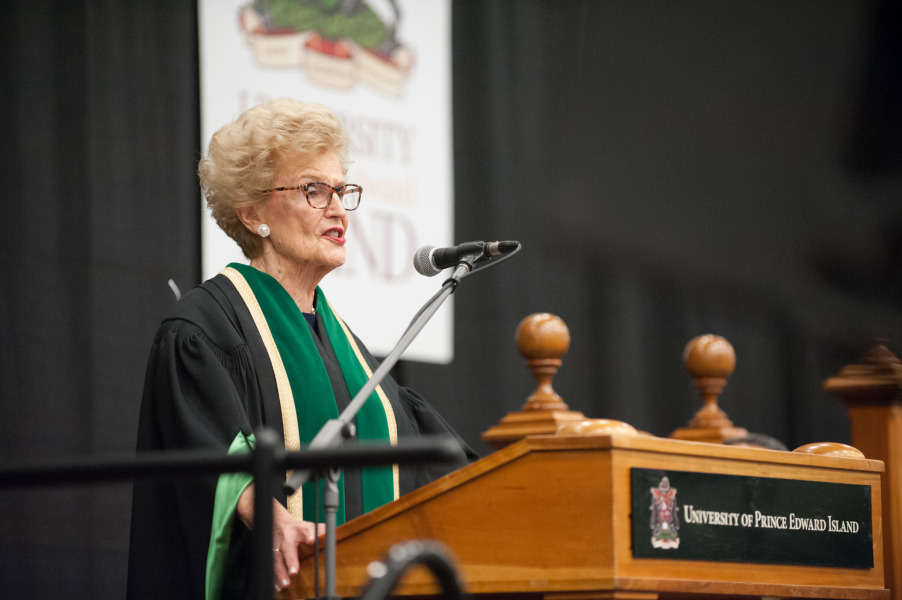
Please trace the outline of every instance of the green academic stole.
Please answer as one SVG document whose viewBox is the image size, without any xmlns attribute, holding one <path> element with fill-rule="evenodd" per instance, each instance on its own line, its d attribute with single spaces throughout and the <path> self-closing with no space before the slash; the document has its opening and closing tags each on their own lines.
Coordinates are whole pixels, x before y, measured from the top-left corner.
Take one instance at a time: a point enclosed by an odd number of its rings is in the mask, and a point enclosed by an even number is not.
<svg viewBox="0 0 902 600">
<path fill-rule="evenodd" d="M 326 421 L 339 416 L 332 388 L 326 370 L 304 317 L 294 300 L 276 279 L 250 266 L 233 263 L 222 272 L 233 283 L 245 302 L 264 341 L 276 379 L 281 408 L 286 451 L 296 451 L 310 442 Z M 352 397 L 363 387 L 372 373 L 348 328 L 332 310 L 321 290 L 316 288 L 316 309 L 332 345 L 349 391 Z M 357 435 L 360 440 L 382 440 L 397 445 L 397 427 L 393 410 L 382 388 L 378 385 L 356 416 Z M 361 470 L 363 512 L 368 512 L 399 497 L 399 473 L 397 464 L 390 467 L 365 468 Z M 318 516 L 313 513 L 315 489 L 309 481 L 303 488 L 289 498 L 288 509 L 295 517 L 310 521 L 322 519 L 322 510 Z M 339 524 L 345 522 L 343 476 L 339 483 L 340 503 L 337 519 Z"/>
</svg>

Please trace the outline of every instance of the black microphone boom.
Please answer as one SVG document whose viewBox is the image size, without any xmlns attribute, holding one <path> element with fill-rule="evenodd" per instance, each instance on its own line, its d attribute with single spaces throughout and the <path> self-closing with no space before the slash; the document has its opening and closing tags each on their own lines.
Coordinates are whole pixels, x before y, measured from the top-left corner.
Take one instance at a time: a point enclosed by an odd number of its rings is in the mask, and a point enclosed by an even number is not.
<svg viewBox="0 0 902 600">
<path fill-rule="evenodd" d="M 519 241 L 480 242 L 466 242 L 454 247 L 440 248 L 435 248 L 431 246 L 424 246 L 417 250 L 413 259 L 414 266 L 418 273 L 430 277 L 436 275 L 444 269 L 455 266 L 465 259 L 478 260 L 487 259 L 514 251 L 520 246 Z"/>
</svg>

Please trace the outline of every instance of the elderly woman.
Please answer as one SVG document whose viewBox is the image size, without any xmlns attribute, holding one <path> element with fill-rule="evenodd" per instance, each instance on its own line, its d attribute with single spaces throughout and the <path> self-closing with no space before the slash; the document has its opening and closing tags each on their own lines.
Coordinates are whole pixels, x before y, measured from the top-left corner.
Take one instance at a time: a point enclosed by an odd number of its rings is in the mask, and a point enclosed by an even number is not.
<svg viewBox="0 0 902 600">
<path fill-rule="evenodd" d="M 180 299 L 174 315 L 163 322 L 155 339 L 147 369 L 138 436 L 138 450 L 216 448 L 224 452 L 246 451 L 253 445 L 253 429 L 265 425 L 282 434 L 286 449 L 295 450 L 310 442 L 321 426 L 347 405 L 378 364 L 330 306 L 318 283 L 346 259 L 350 214 L 360 206 L 362 186 L 346 181 L 349 142 L 337 118 L 326 107 L 281 99 L 250 109 L 213 135 L 208 155 L 199 165 L 200 183 L 216 222 L 239 245 L 251 264 L 233 264 Z M 248 475 L 135 484 L 128 588 L 129 598 L 238 598 L 245 595 L 254 498 Z M 421 397 L 388 378 L 377 388 L 356 417 L 358 437 L 395 443 L 399 437 L 453 431 Z M 340 485 L 339 522 L 359 516 L 447 472 L 452 466 L 346 470 Z M 298 568 L 298 546 L 313 544 L 320 519 L 313 513 L 314 491 L 307 483 L 296 495 L 274 498 L 275 589 L 284 588 Z M 461 440 L 469 458 L 475 457 Z"/>
</svg>

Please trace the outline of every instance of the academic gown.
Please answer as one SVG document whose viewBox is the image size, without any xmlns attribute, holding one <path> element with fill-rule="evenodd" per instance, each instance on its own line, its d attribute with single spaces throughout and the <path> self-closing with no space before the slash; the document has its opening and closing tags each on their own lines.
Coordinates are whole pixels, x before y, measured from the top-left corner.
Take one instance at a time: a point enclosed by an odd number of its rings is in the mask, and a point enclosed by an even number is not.
<svg viewBox="0 0 902 600">
<path fill-rule="evenodd" d="M 221 273 L 189 292 L 178 303 L 175 314 L 162 322 L 154 341 L 147 368 L 138 429 L 137 452 L 182 449 L 217 449 L 225 453 L 239 433 L 249 434 L 263 424 L 283 435 L 282 419 L 274 371 L 261 336 L 248 309 L 232 282 Z M 197 475 L 183 478 L 137 480 L 134 484 L 127 598 L 133 600 L 157 598 L 204 599 L 205 571 L 218 476 Z M 444 420 L 420 395 L 386 377 L 381 384 L 395 414 L 399 439 L 420 434 L 448 433 L 459 441 L 468 462 L 478 457 Z M 235 518 L 227 562 L 228 577 L 222 598 L 240 598 L 246 596 L 247 568 L 250 563 L 250 532 Z M 407 493 L 465 464 L 457 464 L 400 466 L 400 494 Z M 340 370 L 320 319 L 317 328 L 317 348 L 325 363 L 339 406 L 351 397 L 340 376 Z M 346 474 L 346 507 L 348 519 L 360 514 L 358 474 Z M 356 342 L 372 371 L 379 364 L 355 335 Z M 276 499 L 285 506 L 285 495 L 279 488 Z"/>
</svg>

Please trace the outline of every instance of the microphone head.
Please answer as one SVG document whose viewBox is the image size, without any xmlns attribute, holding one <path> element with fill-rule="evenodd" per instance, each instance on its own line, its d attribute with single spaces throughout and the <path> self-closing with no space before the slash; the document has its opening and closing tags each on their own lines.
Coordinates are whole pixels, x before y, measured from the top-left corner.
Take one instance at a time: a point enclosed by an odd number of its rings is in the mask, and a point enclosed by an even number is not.
<svg viewBox="0 0 902 600">
<path fill-rule="evenodd" d="M 435 247 L 428 245 L 420 248 L 414 253 L 413 262 L 414 267 L 419 274 L 429 277 L 435 276 L 442 271 L 434 266 L 432 260 L 432 252 Z"/>
<path fill-rule="evenodd" d="M 507 254 L 516 250 L 520 247 L 520 243 L 516 241 L 498 241 L 487 244 L 487 254 L 490 258 L 498 255 Z"/>
</svg>

